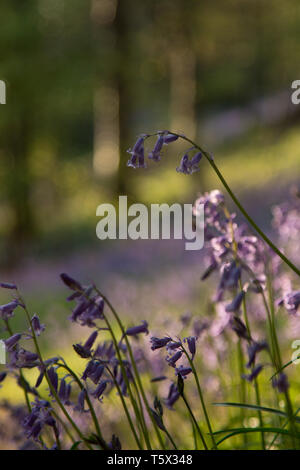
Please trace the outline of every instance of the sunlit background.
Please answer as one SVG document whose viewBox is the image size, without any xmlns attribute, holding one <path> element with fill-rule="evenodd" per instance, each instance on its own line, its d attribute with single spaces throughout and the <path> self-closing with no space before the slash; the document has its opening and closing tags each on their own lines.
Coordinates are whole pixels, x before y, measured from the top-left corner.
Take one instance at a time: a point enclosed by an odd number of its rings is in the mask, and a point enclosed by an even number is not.
<svg viewBox="0 0 300 470">
<path fill-rule="evenodd" d="M 207 162 L 201 162 L 201 171 L 190 177 L 175 172 L 184 147 L 179 143 L 172 144 L 164 153 L 162 163 L 149 165 L 147 170 L 134 170 L 126 166 L 128 149 L 140 133 L 166 129 L 183 132 L 213 154 L 223 173 L 252 215 L 271 234 L 271 207 L 288 196 L 291 185 L 298 182 L 300 166 L 300 106 L 291 104 L 292 82 L 300 77 L 300 5 L 298 0 L 218 0 L 212 1 L 154 0 L 1 0 L 0 79 L 6 83 L 6 104 L 0 107 L 0 280 L 17 282 L 32 311 L 38 313 L 46 325 L 45 346 L 52 352 L 54 338 L 61 353 L 67 350 L 71 361 L 78 361 L 70 346 L 83 333 L 68 322 L 69 306 L 64 299 L 66 293 L 59 280 L 59 273 L 65 271 L 84 281 L 94 279 L 130 321 L 152 318 L 154 328 L 168 330 L 170 317 L 178 319 L 189 310 L 194 315 L 202 315 L 209 295 L 199 284 L 204 262 L 201 253 L 185 252 L 183 242 L 135 241 L 99 241 L 96 237 L 96 208 L 100 203 L 116 202 L 119 195 L 128 195 L 129 201 L 152 203 L 193 202 L 199 193 L 221 187 Z M 12 381 L 10 388 L 0 389 L 0 397 L 19 403 L 23 395 Z M 16 317 L 13 324 L 21 329 L 24 319 Z M 1 303 L 8 301 L 7 292 L 0 292 Z"/>
</svg>

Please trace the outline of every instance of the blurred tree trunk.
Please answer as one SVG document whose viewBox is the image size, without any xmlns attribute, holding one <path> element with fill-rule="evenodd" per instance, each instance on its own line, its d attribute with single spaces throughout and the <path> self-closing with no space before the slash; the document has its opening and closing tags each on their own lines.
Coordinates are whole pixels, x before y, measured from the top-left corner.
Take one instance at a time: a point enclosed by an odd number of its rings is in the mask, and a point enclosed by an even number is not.
<svg viewBox="0 0 300 470">
<path fill-rule="evenodd" d="M 178 0 L 172 1 L 172 15 L 167 23 L 168 33 L 167 49 L 168 53 L 170 76 L 170 124 L 171 128 L 185 133 L 193 139 L 196 137 L 196 117 L 197 95 L 196 70 L 197 58 L 193 47 L 190 29 L 190 15 L 195 13 L 194 9 L 187 8 L 185 2 Z"/>
<path fill-rule="evenodd" d="M 1 53 L 6 59 L 7 53 L 5 46 L 9 48 L 11 60 L 15 61 L 12 67 L 11 62 L 4 63 L 4 78 L 8 86 L 7 101 L 4 110 L 6 114 L 3 123 L 4 127 L 1 138 L 1 145 L 6 162 L 7 177 L 5 183 L 5 195 L 11 216 L 8 235 L 4 243 L 5 247 L 4 264 L 11 266 L 18 262 L 27 249 L 27 245 L 31 242 L 36 231 L 34 212 L 32 207 L 31 196 L 33 184 L 31 172 L 31 164 L 30 160 L 32 145 L 35 135 L 35 113 L 37 101 L 37 89 L 36 82 L 40 80 L 39 71 L 39 65 L 36 59 L 38 55 L 41 33 L 38 28 L 38 0 L 29 0 L 25 2 L 14 1 L 7 7 L 11 13 L 11 19 L 18 31 L 18 34 L 7 29 L 3 34 L 3 40 Z"/>
<path fill-rule="evenodd" d="M 124 155 L 131 139 L 129 118 L 130 114 L 128 92 L 128 83 L 126 79 L 126 67 L 128 67 L 127 23 L 126 18 L 128 7 L 125 1 L 115 0 L 92 0 L 91 11 L 95 57 L 96 62 L 95 67 L 94 114 L 94 140 L 93 165 L 95 173 L 100 177 L 111 177 L 114 190 L 119 194 L 126 194 L 126 161 L 119 156 Z"/>
<path fill-rule="evenodd" d="M 32 241 L 35 230 L 34 216 L 31 204 L 31 197 L 32 181 L 30 171 L 30 147 L 32 140 L 33 127 L 31 118 L 32 114 L 32 109 L 27 109 L 22 103 L 11 126 L 7 136 L 6 149 L 7 155 L 10 160 L 9 164 L 10 172 L 8 186 L 8 199 L 13 215 L 13 220 L 10 233 L 7 242 L 7 258 L 4 262 L 11 265 L 15 264 L 26 251 L 26 244 Z"/>
<path fill-rule="evenodd" d="M 122 0 L 118 0 L 116 16 L 114 25 L 115 29 L 116 39 L 117 59 L 118 63 L 116 67 L 116 80 L 119 98 L 119 131 L 120 153 L 119 169 L 117 179 L 117 190 L 118 194 L 127 194 L 127 172 L 126 159 L 124 156 L 132 141 L 131 128 L 131 124 L 130 119 L 132 115 L 132 107 L 130 97 L 130 87 L 129 80 L 127 77 L 127 72 L 130 61 L 129 53 L 130 49 L 128 34 L 128 12 L 129 8 L 128 3 Z"/>
</svg>

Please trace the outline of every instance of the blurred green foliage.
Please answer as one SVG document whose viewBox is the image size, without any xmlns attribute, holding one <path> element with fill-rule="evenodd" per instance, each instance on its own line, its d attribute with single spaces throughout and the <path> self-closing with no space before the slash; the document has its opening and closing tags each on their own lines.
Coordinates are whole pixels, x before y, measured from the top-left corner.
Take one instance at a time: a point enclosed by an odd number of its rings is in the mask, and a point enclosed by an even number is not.
<svg viewBox="0 0 300 470">
<path fill-rule="evenodd" d="M 205 124 L 208 119 L 230 109 L 244 109 L 246 117 L 255 101 L 290 89 L 291 82 L 299 77 L 300 32 L 299 28 L 300 6 L 298 0 L 243 0 L 190 1 L 177 0 L 145 1 L 131 0 L 25 0 L 2 0 L 0 10 L 3 21 L 0 33 L 1 78 L 7 84 L 7 105 L 1 106 L 0 135 L 0 249 L 2 263 L 17 263 L 23 253 L 32 253 L 33 247 L 50 247 L 53 238 L 57 249 L 67 238 L 84 243 L 90 242 L 94 232 L 96 206 L 103 201 L 113 200 L 121 193 L 149 202 L 155 200 L 192 199 L 196 191 L 201 191 L 217 183 L 206 169 L 193 177 L 192 183 L 174 172 L 180 150 L 176 145 L 166 157 L 167 163 L 136 178 L 136 174 L 126 167 L 126 151 L 138 133 L 173 126 L 191 136 L 197 135 L 203 145 L 212 145 L 225 172 L 238 189 L 264 186 L 284 174 L 287 182 L 299 168 L 297 112 L 289 113 L 289 103 L 283 100 L 275 126 L 258 113 L 256 122 L 245 126 L 233 137 L 219 139 L 219 127 L 211 128 L 212 138 L 208 139 Z M 236 126 L 225 119 L 228 128 Z"/>
</svg>

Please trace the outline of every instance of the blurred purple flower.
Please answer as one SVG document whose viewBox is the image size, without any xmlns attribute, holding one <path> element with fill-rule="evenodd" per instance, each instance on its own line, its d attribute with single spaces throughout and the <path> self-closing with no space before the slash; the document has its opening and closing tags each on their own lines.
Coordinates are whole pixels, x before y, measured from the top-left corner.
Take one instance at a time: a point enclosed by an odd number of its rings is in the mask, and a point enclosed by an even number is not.
<svg viewBox="0 0 300 470">
<path fill-rule="evenodd" d="M 250 368 L 251 367 L 255 364 L 256 356 L 257 354 L 263 350 L 264 350 L 268 349 L 268 345 L 266 341 L 258 342 L 254 342 L 248 346 L 248 354 L 249 360 L 246 366 L 246 367 Z"/>
<path fill-rule="evenodd" d="M 177 386 L 173 381 L 170 386 L 167 398 L 165 399 L 165 403 L 168 408 L 172 410 L 173 406 L 178 399 L 180 398 L 180 394 L 178 390 Z"/>
<path fill-rule="evenodd" d="M 134 326 L 127 329 L 125 333 L 128 336 L 134 336 L 142 333 L 149 334 L 148 327 L 148 323 L 145 321 L 143 321 L 141 325 Z"/>
<path fill-rule="evenodd" d="M 12 283 L 5 282 L 1 282 L 0 285 L 0 287 L 7 289 L 11 289 L 13 290 L 17 289 L 17 288 L 16 284 Z"/>
<path fill-rule="evenodd" d="M 11 317 L 13 316 L 14 311 L 20 304 L 17 300 L 13 300 L 7 304 L 3 305 L 0 306 L 0 315 L 2 318 L 2 319 L 6 320 Z"/>
<path fill-rule="evenodd" d="M 283 297 L 283 298 L 278 301 L 278 305 L 283 305 L 289 313 L 296 314 L 300 305 L 300 291 L 291 291 L 293 292 L 286 293 Z"/>
<path fill-rule="evenodd" d="M 230 325 L 232 329 L 236 333 L 238 337 L 242 339 L 248 340 L 252 339 L 250 337 L 246 326 L 238 317 L 234 316 L 230 319 Z"/>
<path fill-rule="evenodd" d="M 236 312 L 239 310 L 245 295 L 245 293 L 242 289 L 242 291 L 240 291 L 232 301 L 232 302 L 225 307 L 226 312 Z"/>
<path fill-rule="evenodd" d="M 288 390 L 289 386 L 289 383 L 286 374 L 285 374 L 281 372 L 280 374 L 272 379 L 272 384 L 273 388 L 277 388 L 277 389 L 280 393 L 284 393 Z"/>
<path fill-rule="evenodd" d="M 82 286 L 79 282 L 75 280 L 67 274 L 65 273 L 61 273 L 60 276 L 65 285 L 68 287 L 72 290 L 81 292 L 83 291 L 83 287 Z"/>
<path fill-rule="evenodd" d="M 263 366 L 259 364 L 260 365 L 255 366 L 252 371 L 249 375 L 243 374 L 242 377 L 243 378 L 247 380 L 248 382 L 252 382 L 259 374 L 263 368 Z"/>
<path fill-rule="evenodd" d="M 52 409 L 49 402 L 44 400 L 40 400 L 36 399 L 33 406 L 30 414 L 24 419 L 23 424 L 27 438 L 33 438 L 34 440 L 38 439 L 41 433 L 44 426 L 47 425 L 52 427 L 56 426 L 56 420 L 52 417 L 51 413 Z"/>
</svg>

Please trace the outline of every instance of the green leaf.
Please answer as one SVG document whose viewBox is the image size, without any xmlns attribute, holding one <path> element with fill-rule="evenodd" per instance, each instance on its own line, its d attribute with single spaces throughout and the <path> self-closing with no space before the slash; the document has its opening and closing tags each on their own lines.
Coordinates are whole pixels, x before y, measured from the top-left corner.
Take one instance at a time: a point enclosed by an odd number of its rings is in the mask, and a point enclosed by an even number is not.
<svg viewBox="0 0 300 470">
<path fill-rule="evenodd" d="M 281 429 L 282 428 L 270 427 L 258 427 L 254 428 L 244 428 L 228 429 L 217 431 L 212 434 L 217 435 L 224 433 L 225 432 L 229 432 L 229 434 L 221 439 L 221 440 L 217 442 L 217 446 L 218 445 L 223 442 L 229 438 L 239 434 L 245 434 L 249 433 L 258 432 L 273 433 L 282 434 L 298 438 L 299 440 L 300 436 L 300 432 L 295 434 L 287 430 Z"/>
<path fill-rule="evenodd" d="M 292 364 L 294 363 L 295 359 L 300 359 L 300 354 L 299 356 L 283 365 L 280 369 L 273 374 L 269 380 L 273 380 L 272 379 L 286 368 Z"/>
<path fill-rule="evenodd" d="M 288 416 L 286 413 L 280 410 L 275 409 L 267 407 L 256 405 L 239 403 L 229 402 L 224 402 L 222 403 L 213 403 L 213 405 L 218 406 L 235 407 L 242 408 L 251 409 L 259 411 L 263 411 L 268 412 L 287 418 Z M 300 423 L 300 418 L 295 418 L 295 421 Z"/>
<path fill-rule="evenodd" d="M 77 441 L 74 443 L 73 444 L 70 449 L 71 450 L 77 450 L 77 449 L 79 445 L 82 441 Z"/>
</svg>

